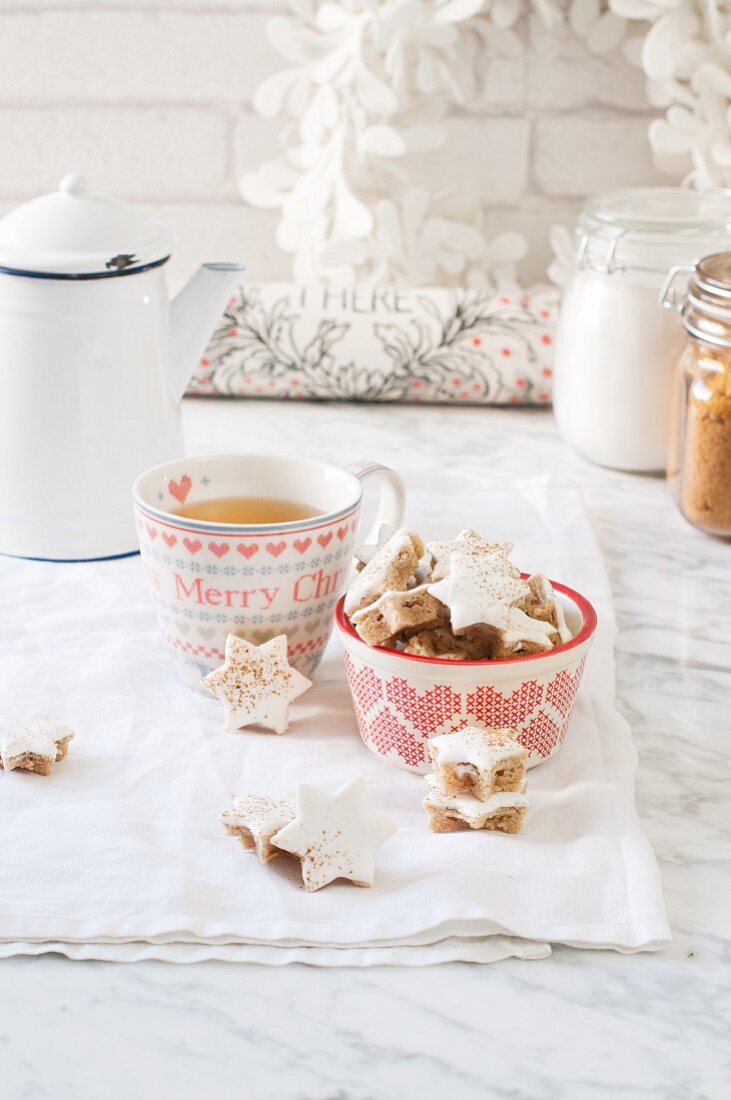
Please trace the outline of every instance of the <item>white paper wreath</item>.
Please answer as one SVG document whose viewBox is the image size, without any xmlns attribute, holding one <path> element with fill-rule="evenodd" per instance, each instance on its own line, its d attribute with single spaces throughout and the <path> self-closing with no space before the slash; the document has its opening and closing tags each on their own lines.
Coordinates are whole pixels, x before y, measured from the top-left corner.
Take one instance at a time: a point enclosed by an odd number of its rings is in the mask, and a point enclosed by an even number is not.
<svg viewBox="0 0 731 1100">
<path fill-rule="evenodd" d="M 591 52 L 607 53 L 619 48 L 646 72 L 649 103 L 666 109 L 665 117 L 650 124 L 650 141 L 659 166 L 699 186 L 731 184 L 731 0 L 572 0 L 566 10 L 557 0 L 288 0 L 292 15 L 269 20 L 268 39 L 289 65 L 262 82 L 255 95 L 254 106 L 263 117 L 282 117 L 281 155 L 241 179 L 241 195 L 253 205 L 281 210 L 276 243 L 293 257 L 293 277 L 300 282 L 443 284 L 483 288 L 510 282 L 527 246 L 521 234 L 508 232 L 490 238 L 485 229 L 485 207 L 476 197 L 456 189 L 433 192 L 410 174 L 408 157 L 443 145 L 448 106 L 468 101 L 486 57 L 514 54 L 523 47 L 515 24 L 530 6 L 550 25 L 565 19 Z"/>
</svg>

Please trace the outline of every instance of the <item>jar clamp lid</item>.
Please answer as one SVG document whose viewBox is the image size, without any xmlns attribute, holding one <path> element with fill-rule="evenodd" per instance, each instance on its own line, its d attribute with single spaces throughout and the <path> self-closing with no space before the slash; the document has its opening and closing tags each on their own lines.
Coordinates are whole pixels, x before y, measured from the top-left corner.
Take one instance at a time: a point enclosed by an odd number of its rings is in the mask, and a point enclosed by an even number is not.
<svg viewBox="0 0 731 1100">
<path fill-rule="evenodd" d="M 622 189 L 601 194 L 587 200 L 577 223 L 576 266 L 609 274 L 627 269 L 664 274 L 671 265 L 694 263 L 698 256 L 731 242 L 731 191 L 716 189 L 701 191 L 670 187 Z"/>
<path fill-rule="evenodd" d="M 676 265 L 669 271 L 660 295 L 660 305 L 667 309 L 673 309 L 680 313 L 685 329 L 695 338 L 717 347 L 731 348 L 731 251 L 714 253 L 704 257 L 696 265 Z M 685 295 L 681 300 L 677 297 L 674 287 L 676 280 L 683 275 L 689 276 Z"/>
</svg>

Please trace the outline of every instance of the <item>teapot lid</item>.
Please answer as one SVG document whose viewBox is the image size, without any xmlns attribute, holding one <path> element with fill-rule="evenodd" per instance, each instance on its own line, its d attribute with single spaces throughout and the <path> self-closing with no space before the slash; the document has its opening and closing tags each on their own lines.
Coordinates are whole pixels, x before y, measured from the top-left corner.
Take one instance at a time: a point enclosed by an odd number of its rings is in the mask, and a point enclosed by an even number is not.
<svg viewBox="0 0 731 1100">
<path fill-rule="evenodd" d="M 164 263 L 170 256 L 170 233 L 166 226 L 150 218 L 135 207 L 92 190 L 83 175 L 74 172 L 61 179 L 58 190 L 29 201 L 0 220 L 0 271 L 34 277 L 84 279 L 131 274 Z"/>
</svg>

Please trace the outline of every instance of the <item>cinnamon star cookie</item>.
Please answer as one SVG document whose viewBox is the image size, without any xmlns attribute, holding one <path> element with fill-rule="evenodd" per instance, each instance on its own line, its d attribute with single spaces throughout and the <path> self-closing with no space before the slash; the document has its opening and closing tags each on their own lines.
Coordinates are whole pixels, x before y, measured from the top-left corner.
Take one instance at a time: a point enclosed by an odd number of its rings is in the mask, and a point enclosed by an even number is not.
<svg viewBox="0 0 731 1100">
<path fill-rule="evenodd" d="M 345 878 L 360 886 L 371 886 L 374 879 L 374 853 L 396 830 L 396 826 L 387 819 L 373 813 L 367 805 L 365 784 L 362 779 L 348 781 L 333 795 L 308 784 L 301 784 L 297 793 L 297 813 L 295 818 L 272 837 L 272 844 L 301 858 L 304 889 L 312 893 L 338 878 Z"/>
<path fill-rule="evenodd" d="M 471 795 L 448 796 L 442 791 L 435 775 L 426 775 L 427 793 L 423 804 L 429 815 L 429 825 L 432 831 L 440 833 L 464 830 L 488 830 L 514 834 L 521 832 L 528 805 L 524 790 L 496 792 L 483 801 Z"/>
<path fill-rule="evenodd" d="M 475 727 L 466 727 L 456 732 L 431 738 L 427 744 L 435 776 L 442 793 L 448 796 L 471 795 L 482 801 L 501 791 L 519 791 L 525 779 L 525 764 L 528 752 L 517 740 L 516 730 L 509 728 L 480 729 Z"/>
<path fill-rule="evenodd" d="M 387 591 L 406 591 L 424 552 L 424 544 L 418 535 L 406 528 L 400 528 L 375 553 L 361 571 L 356 574 L 345 596 L 344 609 L 349 616 L 360 609 L 371 604 Z"/>
<path fill-rule="evenodd" d="M 0 765 L 5 771 L 20 770 L 33 772 L 44 775 L 49 775 L 55 762 L 62 760 L 67 755 L 68 745 L 75 734 L 68 726 L 53 723 L 47 715 L 37 715 L 23 718 L 0 718 Z"/>
<path fill-rule="evenodd" d="M 248 795 L 233 798 L 231 810 L 224 811 L 219 817 L 229 835 L 237 837 L 246 850 L 256 850 L 261 862 L 266 863 L 280 855 L 282 851 L 271 843 L 273 836 L 294 818 L 296 810 L 294 798 L 290 793 L 279 797 Z"/>
<path fill-rule="evenodd" d="M 387 524 L 383 523 L 379 527 L 377 535 L 377 542 L 373 544 L 362 544 L 355 548 L 354 555 L 356 570 L 360 572 L 386 544 L 392 537 L 396 533 L 396 529 Z"/>
<path fill-rule="evenodd" d="M 226 730 L 230 732 L 252 725 L 260 725 L 280 735 L 287 731 L 289 704 L 312 686 L 312 682 L 289 665 L 287 654 L 287 637 L 281 634 L 258 647 L 230 633 L 226 639 L 224 664 L 202 679 L 202 685 L 212 694 L 222 701 L 224 706 Z"/>
<path fill-rule="evenodd" d="M 449 564 L 452 552 L 461 551 L 477 557 L 491 560 L 498 564 L 505 563 L 505 568 L 514 576 L 520 573 L 508 563 L 508 558 L 513 548 L 512 542 L 492 542 L 485 539 L 474 530 L 469 528 L 461 531 L 453 541 L 434 541 L 427 543 L 426 549 L 433 562 L 432 580 L 436 582 L 444 578 L 449 573 Z"/>
<path fill-rule="evenodd" d="M 519 577 L 511 575 L 509 563 L 506 558 L 483 554 L 475 554 L 461 549 L 451 551 L 448 575 L 428 588 L 430 594 L 450 608 L 452 629 L 457 633 L 477 624 L 483 624 L 499 631 L 506 630 L 509 624 L 511 606 L 531 594 L 528 584 Z"/>
</svg>

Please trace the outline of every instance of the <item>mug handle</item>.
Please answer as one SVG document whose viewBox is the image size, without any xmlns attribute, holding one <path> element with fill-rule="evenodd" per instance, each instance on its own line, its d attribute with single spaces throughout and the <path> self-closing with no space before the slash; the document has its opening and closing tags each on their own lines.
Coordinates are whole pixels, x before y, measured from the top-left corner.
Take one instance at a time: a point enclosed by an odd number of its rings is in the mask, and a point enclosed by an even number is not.
<svg viewBox="0 0 731 1100">
<path fill-rule="evenodd" d="M 380 463 L 368 461 L 357 461 L 349 464 L 344 469 L 362 481 L 375 476 L 380 482 L 380 500 L 378 514 L 371 530 L 364 541 L 369 543 L 376 541 L 382 523 L 398 529 L 404 518 L 406 495 L 404 483 L 400 476 L 391 468 Z"/>
</svg>

